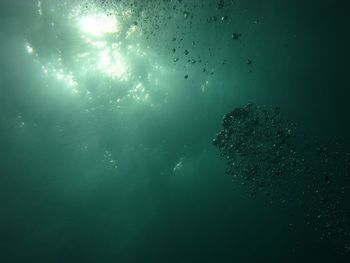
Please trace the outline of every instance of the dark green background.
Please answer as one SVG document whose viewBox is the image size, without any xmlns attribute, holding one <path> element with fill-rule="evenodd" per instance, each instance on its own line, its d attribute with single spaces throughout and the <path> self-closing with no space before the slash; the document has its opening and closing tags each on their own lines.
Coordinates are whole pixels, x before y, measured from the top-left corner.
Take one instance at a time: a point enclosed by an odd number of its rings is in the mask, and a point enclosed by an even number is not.
<svg viewBox="0 0 350 263">
<path fill-rule="evenodd" d="M 175 67 L 179 74 L 161 79 L 160 85 L 166 86 L 169 93 L 168 102 L 157 108 L 142 106 L 123 107 L 117 114 L 98 106 L 104 99 L 94 101 L 97 113 L 92 117 L 84 111 L 84 101 L 66 95 L 58 89 L 47 89 L 35 63 L 23 50 L 23 40 L 31 31 L 36 15 L 36 1 L 6 1 L 0 2 L 0 242 L 0 262 L 223 262 L 348 262 L 332 240 L 320 241 L 312 228 L 303 226 L 303 214 L 271 204 L 262 196 L 251 198 L 235 187 L 224 173 L 224 162 L 210 142 L 221 126 L 222 115 L 235 107 L 251 102 L 270 105 L 280 105 L 288 117 L 300 123 L 311 136 L 330 138 L 338 135 L 340 142 L 348 141 L 350 132 L 349 119 L 349 5 L 347 1 L 297 0 L 237 1 L 230 15 L 235 21 L 229 26 L 200 24 L 186 35 L 184 41 L 190 43 L 195 39 L 199 43 L 194 52 L 208 58 L 216 73 L 210 76 L 210 87 L 204 95 L 200 89 L 200 83 L 208 78 L 197 67 L 185 69 L 173 65 L 171 51 L 159 53 L 158 59 L 170 68 Z M 106 148 L 117 158 L 118 170 L 111 169 L 102 157 Z M 22 113 L 27 126 L 25 130 L 19 130 L 14 123 L 18 112 Z M 83 141 L 91 141 L 94 146 L 88 153 L 84 153 L 76 146 Z M 197 17 L 217 12 L 209 4 L 208 9 L 193 11 Z M 231 32 L 242 32 L 242 37 L 236 43 L 230 39 Z M 174 27 L 161 28 L 162 34 L 171 38 Z M 175 173 L 171 171 L 182 156 L 184 166 Z M 61 134 L 54 129 L 58 121 L 65 129 Z M 254 61 L 251 67 L 245 63 L 248 57 Z M 151 46 L 156 53 L 163 45 Z M 189 80 L 183 79 L 183 74 L 189 74 Z M 209 47 L 214 51 L 211 57 L 208 52 Z M 229 62 L 221 66 L 223 58 Z"/>
</svg>

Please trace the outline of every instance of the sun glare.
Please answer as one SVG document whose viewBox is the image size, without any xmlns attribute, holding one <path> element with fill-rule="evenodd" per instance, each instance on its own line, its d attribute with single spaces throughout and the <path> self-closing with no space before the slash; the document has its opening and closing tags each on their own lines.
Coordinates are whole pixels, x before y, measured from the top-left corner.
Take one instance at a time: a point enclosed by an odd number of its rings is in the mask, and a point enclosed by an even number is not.
<svg viewBox="0 0 350 263">
<path fill-rule="evenodd" d="M 118 32 L 119 29 L 118 22 L 115 16 L 111 14 L 105 13 L 97 13 L 99 14 L 94 14 L 86 15 L 80 18 L 79 22 L 79 26 L 82 32 L 89 35 L 93 36 L 98 37 L 102 36 L 106 34 L 114 33 Z"/>
<path fill-rule="evenodd" d="M 49 59 L 43 56 L 41 50 L 30 42 L 25 40 L 25 51 L 33 57 L 40 65 L 44 76 L 53 80 L 52 84 L 61 83 L 73 94 L 82 94 L 89 92 L 85 85 L 86 79 L 92 77 L 108 84 L 115 88 L 127 89 L 123 95 L 118 95 L 117 99 L 120 100 L 129 98 L 139 102 L 143 102 L 150 101 L 149 83 L 153 83 L 157 85 L 158 79 L 142 79 L 142 75 L 138 74 L 139 70 L 136 61 L 142 64 L 147 60 L 149 47 L 144 47 L 140 44 L 141 32 L 137 23 L 133 22 L 131 10 L 114 5 L 113 9 L 107 8 L 103 8 L 89 0 L 85 0 L 86 4 L 81 4 L 70 6 L 68 4 L 58 5 L 65 10 L 70 10 L 66 13 L 62 12 L 62 19 L 69 19 L 69 24 L 68 33 L 71 28 L 79 36 L 70 39 L 69 44 L 56 47 Z M 48 9 L 44 1 L 41 0 L 37 2 L 38 14 L 41 17 L 45 17 L 48 23 L 60 25 L 61 20 L 56 18 L 55 21 L 48 19 L 58 11 L 54 8 Z M 160 71 L 163 69 L 158 67 L 151 67 L 150 70 Z M 67 24 L 62 21 L 62 26 Z"/>
<path fill-rule="evenodd" d="M 104 48 L 104 49 L 100 51 L 98 58 L 98 65 L 97 65 L 99 70 L 106 75 L 112 78 L 112 79 L 117 78 L 121 81 L 123 81 L 127 80 L 127 68 L 119 51 L 115 48 Z"/>
</svg>

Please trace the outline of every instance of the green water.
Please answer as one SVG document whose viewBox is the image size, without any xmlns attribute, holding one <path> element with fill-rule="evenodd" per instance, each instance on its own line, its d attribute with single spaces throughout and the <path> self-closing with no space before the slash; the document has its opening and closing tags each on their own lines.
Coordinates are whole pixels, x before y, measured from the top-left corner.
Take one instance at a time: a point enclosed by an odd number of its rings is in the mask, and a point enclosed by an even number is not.
<svg viewBox="0 0 350 263">
<path fill-rule="evenodd" d="M 0 6 L 0 262 L 192 262 L 348 262 L 347 244 L 334 237 L 321 241 L 316 226 L 304 225 L 303 209 L 283 207 L 262 194 L 252 198 L 225 174 L 225 162 L 211 143 L 216 133 L 222 128 L 222 116 L 236 107 L 252 102 L 261 105 L 277 105 L 311 137 L 324 140 L 333 139 L 343 145 L 349 142 L 349 47 L 348 4 L 344 1 L 280 1 L 276 0 L 232 1 L 174 1 L 116 1 L 2 0 Z M 349 180 L 340 182 L 348 193 Z"/>
</svg>

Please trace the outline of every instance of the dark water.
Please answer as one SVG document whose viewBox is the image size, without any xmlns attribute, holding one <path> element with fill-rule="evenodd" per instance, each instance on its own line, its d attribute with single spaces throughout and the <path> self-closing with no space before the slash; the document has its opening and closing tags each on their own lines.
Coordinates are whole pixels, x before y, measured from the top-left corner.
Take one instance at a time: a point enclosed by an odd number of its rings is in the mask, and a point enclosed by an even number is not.
<svg viewBox="0 0 350 263">
<path fill-rule="evenodd" d="M 258 1 L 170 1 L 58 1 L 6 0 L 0 2 L 0 212 L 0 262 L 287 262 L 349 262 L 349 236 L 320 239 L 319 225 L 305 225 L 305 211 L 297 206 L 284 207 L 261 193 L 252 198 L 225 173 L 225 162 L 211 142 L 217 132 L 222 129 L 222 115 L 250 102 L 259 105 L 276 105 L 312 139 L 336 142 L 347 148 L 350 132 L 349 97 L 349 35 L 348 16 L 349 4 L 345 1 Z M 335 182 L 345 189 L 341 200 L 349 200 L 349 181 L 334 175 Z"/>
</svg>

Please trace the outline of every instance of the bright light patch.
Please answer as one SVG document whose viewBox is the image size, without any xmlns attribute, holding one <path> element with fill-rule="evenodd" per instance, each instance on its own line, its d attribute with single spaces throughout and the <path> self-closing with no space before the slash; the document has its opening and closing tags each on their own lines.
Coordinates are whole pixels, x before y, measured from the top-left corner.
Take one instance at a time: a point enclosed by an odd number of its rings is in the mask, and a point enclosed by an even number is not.
<svg viewBox="0 0 350 263">
<path fill-rule="evenodd" d="M 41 17 L 43 15 L 42 2 L 41 1 L 38 1 L 37 5 L 38 9 L 38 12 Z"/>
<path fill-rule="evenodd" d="M 65 74 L 61 72 L 57 72 L 59 73 L 56 73 L 56 78 L 59 80 L 61 80 L 65 82 L 68 86 L 68 87 L 72 88 L 72 91 L 73 89 L 74 93 L 75 93 L 79 92 L 73 87 L 76 87 L 78 84 L 75 80 L 73 76 L 70 74 Z"/>
<path fill-rule="evenodd" d="M 77 61 L 87 60 L 91 71 L 99 71 L 104 75 L 112 79 L 116 79 L 120 81 L 127 81 L 130 74 L 126 59 L 120 52 L 120 43 L 116 43 L 104 37 L 107 34 L 113 34 L 118 33 L 121 29 L 122 24 L 117 19 L 115 13 L 112 11 L 105 10 L 102 12 L 95 7 L 90 10 L 85 14 L 81 14 L 81 7 L 73 10 L 72 17 L 75 17 L 79 28 L 82 33 L 82 39 L 89 45 L 90 49 L 81 54 L 76 54 Z"/>
<path fill-rule="evenodd" d="M 99 14 L 92 14 L 81 17 L 79 21 L 79 25 L 81 30 L 86 34 L 98 37 L 108 33 L 114 33 L 118 32 L 119 29 L 118 22 L 115 16 L 111 14 L 107 15 L 106 13 L 101 13 Z"/>
<path fill-rule="evenodd" d="M 181 157 L 180 159 L 176 164 L 173 169 L 174 174 L 175 173 L 179 171 L 183 166 L 184 157 Z"/>
<path fill-rule="evenodd" d="M 26 47 L 27 53 L 32 54 L 33 54 L 34 50 L 29 43 L 26 43 Z"/>
<path fill-rule="evenodd" d="M 59 57 L 45 64 L 39 61 L 41 68 L 45 76 L 50 77 L 52 77 L 57 80 L 65 84 L 73 94 L 75 94 L 79 92 L 78 87 L 78 82 L 75 77 L 73 72 L 71 71 L 66 70 L 63 64 L 62 63 L 62 59 L 63 58 Z"/>
<path fill-rule="evenodd" d="M 132 37 L 130 36 L 132 35 L 136 32 L 137 28 L 137 26 L 135 25 L 131 25 L 133 26 L 130 26 L 126 34 L 126 38 Z"/>
<path fill-rule="evenodd" d="M 106 150 L 105 149 L 104 156 L 105 158 L 108 163 L 111 163 L 109 164 L 113 167 L 111 168 L 117 169 L 118 167 L 117 163 L 116 165 L 116 161 L 113 157 L 113 155 L 110 151 Z"/>
<path fill-rule="evenodd" d="M 121 107 L 124 98 L 143 103 L 152 103 L 151 88 L 158 85 L 158 76 L 162 75 L 165 70 L 161 65 L 152 63 L 147 71 L 147 75 L 143 75 L 136 62 L 147 65 L 150 60 L 149 55 L 153 55 L 151 47 L 146 47 L 138 41 L 143 38 L 142 29 L 135 21 L 135 13 L 117 1 L 93 1 L 89 0 L 69 1 L 59 1 L 58 5 L 42 0 L 35 0 L 37 15 L 39 17 L 38 36 L 41 32 L 41 26 L 53 28 L 50 41 L 43 42 L 48 44 L 54 42 L 54 46 L 37 46 L 25 39 L 23 50 L 41 65 L 42 73 L 48 80 L 46 86 L 59 86 L 74 94 L 85 93 L 87 80 L 92 76 L 96 80 L 100 79 L 116 89 L 121 88 L 122 92 L 115 92 L 115 97 L 110 98 L 109 103 L 117 108 Z M 67 32 L 67 41 L 56 41 L 57 33 L 61 34 L 63 31 L 54 29 L 64 28 L 69 25 Z M 87 99 L 92 100 L 94 94 L 87 93 Z M 113 85 L 122 83 L 122 85 Z"/>
<path fill-rule="evenodd" d="M 108 76 L 112 78 L 112 79 L 117 78 L 122 81 L 126 81 L 128 79 L 127 72 L 127 67 L 123 60 L 123 59 L 118 49 L 114 48 L 104 48 L 99 54 L 98 65 L 98 69 L 103 73 Z"/>
<path fill-rule="evenodd" d="M 146 101 L 149 97 L 149 95 L 146 90 L 145 85 L 144 87 L 143 83 L 139 82 L 140 83 L 137 83 L 135 87 L 129 90 L 129 94 L 128 95 L 134 99 L 138 101 L 143 100 L 141 101 Z"/>
<path fill-rule="evenodd" d="M 44 73 L 46 76 L 48 73 L 48 72 L 47 68 L 43 65 L 41 66 Z"/>
<path fill-rule="evenodd" d="M 92 41 L 91 39 L 87 38 L 84 40 L 93 47 L 99 49 L 103 48 L 107 46 L 107 42 L 105 41 Z"/>
<path fill-rule="evenodd" d="M 17 118 L 17 124 L 18 128 L 23 128 L 25 127 L 25 123 L 24 121 L 21 113 L 18 113 Z"/>
</svg>

